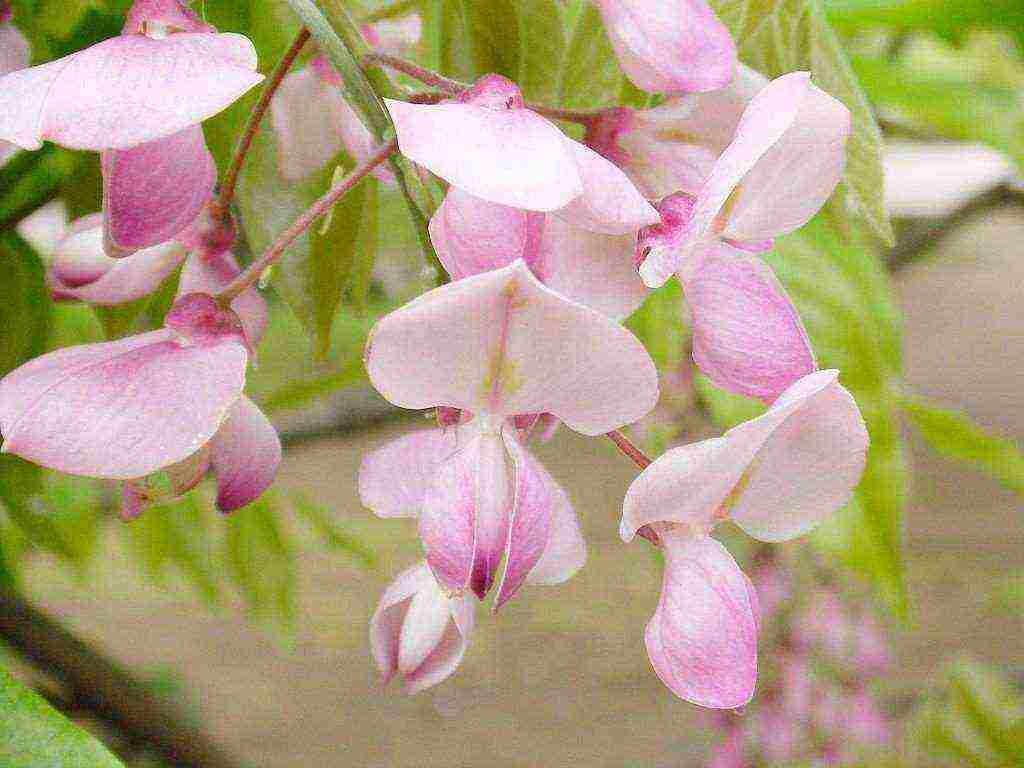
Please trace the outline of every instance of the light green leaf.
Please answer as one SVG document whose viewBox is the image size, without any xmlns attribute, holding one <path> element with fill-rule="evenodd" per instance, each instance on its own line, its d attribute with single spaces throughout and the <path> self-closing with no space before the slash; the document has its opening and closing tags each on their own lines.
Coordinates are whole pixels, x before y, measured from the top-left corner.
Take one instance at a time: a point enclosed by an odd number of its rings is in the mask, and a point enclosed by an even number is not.
<svg viewBox="0 0 1024 768">
<path fill-rule="evenodd" d="M 527 99 L 550 104 L 558 95 L 558 83 L 556 73 L 560 71 L 566 52 L 567 40 L 562 5 L 558 0 L 516 0 L 520 48 L 517 81 Z"/>
<path fill-rule="evenodd" d="M 519 66 L 520 44 L 516 0 L 490 0 L 484 4 L 477 0 L 460 0 L 465 33 L 467 37 L 476 75 L 491 73 L 501 74 L 513 80 L 517 77 Z"/>
<path fill-rule="evenodd" d="M 684 327 L 682 314 L 683 308 L 682 289 L 677 281 L 670 281 L 660 290 L 651 292 L 641 307 L 627 320 L 626 325 L 642 342 L 660 370 L 668 370 L 687 363 L 683 360 L 689 336 L 688 329 Z"/>
<path fill-rule="evenodd" d="M 314 531 L 331 550 L 342 552 L 358 560 L 368 569 L 376 566 L 376 555 L 373 550 L 353 535 L 345 531 L 338 523 L 330 511 L 315 503 L 304 494 L 296 493 L 291 498 L 293 506 L 298 516 L 307 522 Z"/>
<path fill-rule="evenodd" d="M 1017 0 L 824 0 L 829 19 L 838 30 L 848 34 L 880 27 L 903 31 L 930 31 L 952 41 L 958 41 L 970 29 L 1007 29 L 1016 33 L 1024 43 L 1024 6 Z"/>
<path fill-rule="evenodd" d="M 895 241 L 884 203 L 884 178 L 881 161 L 881 134 L 870 105 L 852 70 L 839 40 L 827 22 L 820 0 L 711 0 L 711 5 L 731 31 L 737 43 L 741 60 L 770 77 L 797 70 L 810 70 L 819 86 L 844 103 L 852 112 L 853 132 L 847 146 L 847 164 L 844 180 L 836 194 L 836 199 L 848 216 L 862 220 L 887 245 Z"/>
<path fill-rule="evenodd" d="M 41 697 L 13 678 L 6 670 L 0 669 L 0 764 L 6 768 L 124 768 L 123 764 L 98 741 L 55 710 Z"/>
<path fill-rule="evenodd" d="M 44 474 L 40 467 L 9 454 L 0 456 L 0 501 L 10 520 L 25 536 L 31 545 L 59 556 L 69 563 L 81 566 L 84 553 L 68 537 L 44 503 Z"/>
<path fill-rule="evenodd" d="M 264 494 L 259 500 L 231 514 L 227 521 L 226 557 L 230 572 L 254 618 L 261 620 L 276 620 L 288 627 L 293 623 L 295 615 L 294 595 L 296 578 L 294 550 L 278 518 L 279 507 L 273 494 Z"/>
<path fill-rule="evenodd" d="M 930 446 L 938 453 L 949 458 L 972 464 L 1018 494 L 1024 495 L 1024 452 L 1016 442 L 988 433 L 964 414 L 940 408 L 922 398 L 907 394 L 900 399 L 900 407 Z"/>
<path fill-rule="evenodd" d="M 45 271 L 40 259 L 26 242 L 11 230 L 0 233 L 0 327 L 4 330 L 0 340 L 0 377 L 43 351 L 48 337 L 53 307 L 45 281 Z"/>
<path fill-rule="evenodd" d="M 571 34 L 559 81 L 559 101 L 564 107 L 578 109 L 602 106 L 617 102 L 625 77 L 620 68 L 604 28 L 600 13 L 594 4 L 588 2 L 579 13 Z"/>
</svg>

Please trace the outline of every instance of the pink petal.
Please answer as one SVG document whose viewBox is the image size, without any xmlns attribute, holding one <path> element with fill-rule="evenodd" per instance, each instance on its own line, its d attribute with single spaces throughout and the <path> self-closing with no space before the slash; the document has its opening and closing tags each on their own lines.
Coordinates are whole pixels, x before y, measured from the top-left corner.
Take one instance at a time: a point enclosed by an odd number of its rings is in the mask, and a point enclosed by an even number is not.
<svg viewBox="0 0 1024 768">
<path fill-rule="evenodd" d="M 115 37 L 53 62 L 0 77 L 0 137 L 27 149 L 38 149 L 46 139 L 71 148 L 95 150 L 122 149 L 175 134 L 218 113 L 263 79 L 256 71 L 256 50 L 247 38 L 234 34 L 177 33 L 158 40 L 140 34 Z"/>
<path fill-rule="evenodd" d="M 58 199 L 45 204 L 26 217 L 17 225 L 16 230 L 19 235 L 44 257 L 51 257 L 57 245 L 67 233 L 68 225 L 68 215 L 66 206 L 62 200 Z M 96 221 L 101 221 L 100 215 L 96 214 Z"/>
<path fill-rule="evenodd" d="M 506 565 L 492 610 L 496 612 L 515 595 L 546 550 L 551 534 L 557 486 L 537 461 L 514 437 L 509 429 L 502 437 L 514 465 L 514 491 L 508 536 Z"/>
<path fill-rule="evenodd" d="M 420 563 L 400 573 L 383 593 L 370 623 L 371 651 L 386 684 L 398 670 L 398 649 L 401 630 L 410 600 L 417 592 L 428 586 L 434 579 L 425 563 Z"/>
<path fill-rule="evenodd" d="M 451 621 L 448 600 L 434 582 L 432 587 L 428 584 L 415 593 L 408 605 L 399 636 L 398 645 L 398 671 L 404 675 L 414 673 L 441 642 Z"/>
<path fill-rule="evenodd" d="M 190 255 L 181 273 L 179 284 L 178 295 L 183 296 L 189 293 L 200 293 L 213 295 L 225 287 L 240 271 L 237 261 L 229 250 L 218 253 L 195 252 Z M 231 304 L 231 308 L 240 320 L 250 347 L 254 349 L 262 339 L 268 323 L 269 311 L 266 301 L 255 286 L 241 293 Z"/>
<path fill-rule="evenodd" d="M 31 53 L 29 43 L 17 28 L 12 25 L 3 24 L 0 28 L 0 76 L 29 67 Z M 17 152 L 19 148 L 13 144 L 0 140 L 0 166 Z"/>
<path fill-rule="evenodd" d="M 197 307 L 193 296 L 187 304 L 179 303 L 169 317 L 169 328 L 112 342 L 67 348 L 39 357 L 8 375 L 0 384 L 0 427 L 5 439 L 3 450 L 69 474 L 115 479 L 139 478 L 187 458 L 214 435 L 243 389 L 247 356 L 240 329 L 217 316 L 215 307 Z"/>
<path fill-rule="evenodd" d="M 108 254 L 115 257 L 127 255 L 135 251 L 171 240 L 193 222 L 211 198 L 217 178 L 217 167 L 207 147 L 201 126 L 196 125 L 175 134 L 123 150 L 109 150 L 103 153 L 104 201 Z"/>
<path fill-rule="evenodd" d="M 276 431 L 266 416 L 249 398 L 243 395 L 238 399 L 228 417 L 210 443 L 212 469 L 218 483 L 217 508 L 223 512 L 229 512 L 247 505 L 260 496 L 273 482 L 280 464 L 282 452 L 280 441 Z"/>
<path fill-rule="evenodd" d="M 126 23 L 121 34 L 145 33 L 147 24 L 157 24 L 171 31 L 206 33 L 216 33 L 216 28 L 204 23 L 196 13 L 182 0 L 136 0 L 127 14 Z"/>
<path fill-rule="evenodd" d="M 575 226 L 596 232 L 613 235 L 633 234 L 640 227 L 658 222 L 659 214 L 647 201 L 622 170 L 585 145 L 566 139 L 577 165 L 584 192 L 559 211 L 559 215 Z"/>
<path fill-rule="evenodd" d="M 60 231 L 51 248 L 47 248 L 45 253 L 52 257 L 49 264 L 51 276 L 64 287 L 76 287 L 93 282 L 108 272 L 118 261 L 106 255 L 103 246 L 103 213 L 95 213 L 79 218 L 69 226 L 66 222 L 53 221 L 53 227 L 60 226 Z"/>
<path fill-rule="evenodd" d="M 499 109 L 467 103 L 447 103 L 436 105 L 420 105 L 384 99 L 394 123 L 401 153 L 456 187 L 493 203 L 535 211 L 552 211 L 564 207 L 584 192 L 576 160 L 564 135 L 552 124 L 539 115 L 523 108 Z"/>
<path fill-rule="evenodd" d="M 405 675 L 404 692 L 408 695 L 413 695 L 437 684 L 446 679 L 454 673 L 464 656 L 468 643 L 468 637 L 474 627 L 474 615 L 472 611 L 472 605 L 468 596 L 456 596 L 448 599 L 452 616 L 440 641 L 430 654 L 416 670 Z M 454 617 L 458 615 L 464 617 L 461 623 Z"/>
<path fill-rule="evenodd" d="M 727 29 L 703 0 L 596 0 L 610 40 L 623 69 L 636 86 L 649 92 L 666 94 L 714 90 L 729 84 L 736 66 L 736 47 Z"/>
<path fill-rule="evenodd" d="M 717 385 L 732 392 L 760 399 L 769 404 L 795 381 L 813 372 L 817 367 L 807 334 L 795 308 L 769 266 L 756 257 L 746 257 L 724 245 L 703 260 L 693 276 L 684 281 L 685 296 L 693 314 L 693 357 L 700 369 Z"/>
<path fill-rule="evenodd" d="M 553 585 L 565 582 L 582 568 L 587 559 L 587 549 L 579 521 L 566 492 L 546 472 L 542 466 L 538 465 L 542 473 L 547 477 L 553 496 L 553 502 L 551 529 L 546 548 L 539 559 L 526 578 L 526 584 Z"/>
<path fill-rule="evenodd" d="M 422 35 L 423 23 L 420 15 L 415 13 L 396 19 L 386 19 L 364 26 L 362 31 L 373 48 L 380 52 L 399 56 L 403 55 L 419 43 Z"/>
<path fill-rule="evenodd" d="M 735 708 L 747 704 L 753 696 L 757 672 L 757 626 L 749 582 L 727 550 L 712 537 L 662 536 L 666 560 L 662 592 L 657 610 L 646 628 L 645 639 L 651 663 L 662 682 L 679 697 L 701 706 L 717 708 Z"/>
<path fill-rule="evenodd" d="M 521 260 L 509 266 L 437 288 L 382 319 L 371 334 L 364 359 L 372 383 L 391 403 L 408 408 L 447 406 L 498 415 L 549 412 L 583 434 L 600 434 L 636 420 L 651 409 L 657 400 L 657 375 L 652 361 L 634 335 L 596 311 L 565 300 L 540 284 Z"/>
<path fill-rule="evenodd" d="M 270 119 L 278 144 L 277 158 L 280 175 L 286 180 L 292 182 L 305 178 L 320 170 L 337 155 L 343 146 L 338 127 L 342 121 L 345 108 L 343 97 L 337 87 L 324 81 L 312 66 L 301 70 L 290 72 L 281 83 L 271 102 Z"/>
<path fill-rule="evenodd" d="M 442 463 L 464 445 L 454 428 L 420 430 L 401 437 L 388 443 L 363 457 L 358 480 L 359 495 L 362 503 L 381 518 L 418 517 L 428 492 L 437 478 Z"/>
<path fill-rule="evenodd" d="M 126 522 L 133 520 L 140 516 L 145 509 L 148 503 L 147 499 L 133 483 L 130 481 L 125 483 L 122 488 L 122 502 L 119 516 Z"/>
<path fill-rule="evenodd" d="M 692 230 L 694 214 L 698 200 L 685 193 L 680 192 L 667 196 L 656 205 L 662 219 L 659 223 L 640 230 L 637 237 L 637 258 L 638 272 L 645 285 L 650 288 L 658 288 L 666 282 L 677 272 L 690 274 L 704 253 L 714 242 L 703 235 L 695 237 Z"/>
</svg>

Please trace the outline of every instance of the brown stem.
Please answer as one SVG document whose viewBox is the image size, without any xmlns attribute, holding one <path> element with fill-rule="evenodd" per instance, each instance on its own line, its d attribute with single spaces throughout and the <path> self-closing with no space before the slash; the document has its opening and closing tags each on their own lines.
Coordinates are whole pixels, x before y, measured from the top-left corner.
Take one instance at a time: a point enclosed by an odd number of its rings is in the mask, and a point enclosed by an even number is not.
<svg viewBox="0 0 1024 768">
<path fill-rule="evenodd" d="M 384 162 L 397 150 L 397 141 L 393 139 L 375 150 L 373 154 L 360 163 L 337 185 L 333 187 L 313 204 L 295 220 L 259 258 L 254 261 L 216 296 L 222 306 L 227 306 L 242 293 L 257 282 L 261 274 L 277 260 L 287 247 L 312 225 L 316 220 L 323 216 L 362 179 Z"/>
<path fill-rule="evenodd" d="M 365 56 L 363 62 L 365 66 L 383 65 L 414 78 L 427 85 L 435 87 L 452 95 L 458 94 L 470 87 L 468 84 L 446 77 L 406 59 L 378 52 L 373 52 Z"/>
<path fill-rule="evenodd" d="M 641 470 L 646 469 L 652 462 L 634 443 L 619 430 L 614 430 L 605 434 L 624 455 L 631 459 Z"/>
<path fill-rule="evenodd" d="M 224 176 L 218 197 L 211 207 L 215 221 L 225 222 L 235 191 L 240 172 L 262 120 L 276 91 L 310 36 L 309 29 L 303 28 L 269 76 L 261 92 L 260 98 L 250 114 L 241 134 L 230 166 Z"/>
<path fill-rule="evenodd" d="M 133 742 L 145 743 L 175 768 L 237 768 L 238 763 L 201 733 L 185 725 L 187 718 L 173 707 L 154 698 L 144 686 L 115 664 L 71 634 L 59 623 L 12 591 L 0 590 L 0 638 L 39 668 L 51 674 L 67 686 L 70 698 L 76 706 L 94 713 L 120 730 Z"/>
</svg>

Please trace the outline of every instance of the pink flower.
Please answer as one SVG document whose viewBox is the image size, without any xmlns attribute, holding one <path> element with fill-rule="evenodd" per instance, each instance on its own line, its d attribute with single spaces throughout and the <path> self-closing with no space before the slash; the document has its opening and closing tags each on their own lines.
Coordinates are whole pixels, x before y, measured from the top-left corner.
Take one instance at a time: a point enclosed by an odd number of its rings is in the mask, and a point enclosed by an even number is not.
<svg viewBox="0 0 1024 768">
<path fill-rule="evenodd" d="M 727 85 L 732 79 L 737 57 L 735 45 L 727 29 L 703 0 L 593 0 L 600 10 L 610 40 L 623 70 L 636 86 L 649 92 L 670 94 L 716 90 Z"/>
<path fill-rule="evenodd" d="M 657 398 L 657 376 L 652 362 L 640 343 L 627 330 L 595 311 L 566 300 L 542 286 L 521 259 L 506 267 L 479 274 L 431 291 L 378 322 L 367 344 L 366 367 L 372 383 L 388 401 L 406 408 L 452 407 L 470 413 L 472 419 L 447 433 L 433 432 L 366 457 L 359 484 L 364 503 L 382 516 L 419 515 L 420 533 L 431 569 L 444 588 L 455 594 L 470 587 L 481 599 L 490 588 L 503 557 L 507 562 L 494 607 L 501 607 L 539 566 L 552 583 L 568 578 L 582 562 L 578 528 L 565 493 L 520 443 L 511 420 L 522 414 L 549 413 L 583 434 L 598 435 L 637 419 L 652 408 Z M 552 547 L 559 551 L 550 569 L 540 565 Z"/>
<path fill-rule="evenodd" d="M 784 392 L 764 415 L 729 430 L 724 436 L 667 451 L 635 480 L 625 497 L 620 533 L 629 542 L 641 528 L 657 536 L 665 550 L 666 566 L 662 598 L 646 632 L 648 652 L 659 676 L 678 696 L 702 705 L 721 708 L 741 707 L 752 697 L 756 676 L 757 600 L 752 586 L 723 547 L 708 536 L 715 525 L 727 517 L 756 539 L 773 542 L 790 539 L 806 532 L 847 502 L 863 471 L 869 438 L 854 400 L 838 382 L 836 371 L 821 371 L 803 378 Z"/>
<path fill-rule="evenodd" d="M 710 245 L 724 240 L 750 252 L 770 249 L 774 237 L 794 230 L 806 223 L 828 199 L 841 177 L 845 163 L 845 143 L 850 131 L 850 114 L 844 105 L 810 83 L 810 73 L 794 72 L 775 79 L 755 96 L 743 113 L 734 138 L 715 163 L 686 216 L 670 223 L 663 222 L 641 233 L 638 243 L 641 277 L 649 287 L 660 287 L 673 273 L 688 269 L 688 262 L 697 261 Z"/>
<path fill-rule="evenodd" d="M 5 75 L 28 67 L 31 53 L 29 43 L 17 28 L 8 23 L 11 9 L 7 8 L 7 14 L 8 18 L 0 19 L 0 78 Z M 18 147 L 14 144 L 0 140 L 0 166 L 18 151 Z"/>
<path fill-rule="evenodd" d="M 555 215 L 513 208 L 484 200 L 452 186 L 430 222 L 430 237 L 441 262 L 454 281 L 507 265 L 521 258 L 544 284 L 568 298 L 589 306 L 615 319 L 627 318 L 643 302 L 648 292 L 637 276 L 631 260 L 635 239 L 628 235 L 606 235 L 575 227 Z"/>
<path fill-rule="evenodd" d="M 461 662 L 475 623 L 474 607 L 470 598 L 464 595 L 446 596 L 424 562 L 401 573 L 385 591 L 371 621 L 370 628 L 371 650 L 386 685 L 397 673 L 403 677 L 405 693 L 412 695 L 437 684 L 451 675 Z"/>
<path fill-rule="evenodd" d="M 395 125 L 400 150 L 406 157 L 430 170 L 456 188 L 490 202 L 524 210 L 546 212 L 558 212 L 574 225 L 608 234 L 625 234 L 657 221 L 657 214 L 621 170 L 587 147 L 566 137 L 554 124 L 525 107 L 519 87 L 499 75 L 488 75 L 451 101 L 435 105 L 423 105 L 385 99 Z"/>
</svg>

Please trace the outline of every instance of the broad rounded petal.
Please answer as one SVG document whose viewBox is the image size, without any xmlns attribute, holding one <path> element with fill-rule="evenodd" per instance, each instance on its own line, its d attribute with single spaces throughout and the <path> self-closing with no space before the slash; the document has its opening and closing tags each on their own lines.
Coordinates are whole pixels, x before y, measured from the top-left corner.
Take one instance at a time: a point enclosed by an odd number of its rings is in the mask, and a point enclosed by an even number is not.
<svg viewBox="0 0 1024 768">
<path fill-rule="evenodd" d="M 636 86 L 649 92 L 670 94 L 715 90 L 728 84 L 733 76 L 737 58 L 736 48 L 728 30 L 703 0 L 595 0 L 603 16 L 608 35 L 623 70 Z"/>
<path fill-rule="evenodd" d="M 633 263 L 635 237 L 631 235 L 606 235 L 577 228 L 554 216 L 547 216 L 541 248 L 543 263 L 548 266 L 543 281 L 548 287 L 570 299 L 597 310 L 615 320 L 622 320 L 632 314 L 646 299 L 648 291 L 639 277 Z"/>
<path fill-rule="evenodd" d="M 216 505 L 221 512 L 229 512 L 247 505 L 260 496 L 273 482 L 281 461 L 282 449 L 277 432 L 264 413 L 244 394 L 238 399 L 228 417 L 210 443 L 212 470 L 217 479 L 218 491 Z"/>
<path fill-rule="evenodd" d="M 398 671 L 404 675 L 415 672 L 440 643 L 451 620 L 447 597 L 440 591 L 435 582 L 433 586 L 427 585 L 413 596 L 409 604 L 401 629 L 398 646 Z"/>
<path fill-rule="evenodd" d="M 370 623 L 370 644 L 375 661 L 386 683 L 398 670 L 398 653 L 400 633 L 409 602 L 414 594 L 427 587 L 434 579 L 425 563 L 420 563 L 403 571 L 386 589 L 380 600 Z"/>
<path fill-rule="evenodd" d="M 270 104 L 270 120 L 278 142 L 277 160 L 280 174 L 286 181 L 298 181 L 323 168 L 342 149 L 342 139 L 338 129 L 343 109 L 343 99 L 338 88 L 324 81 L 311 66 L 285 75 Z"/>
<path fill-rule="evenodd" d="M 547 548 L 552 528 L 557 486 L 535 458 L 508 431 L 502 436 L 514 466 L 514 490 L 508 537 L 506 565 L 492 610 L 496 612 L 518 591 Z"/>
<path fill-rule="evenodd" d="M 861 414 L 851 394 L 836 381 L 837 371 L 824 371 L 804 377 L 782 394 L 768 414 L 732 429 L 726 436 L 735 441 L 762 442 L 738 496 L 730 507 L 731 518 L 751 536 L 769 542 L 784 541 L 806 533 L 837 510 L 849 500 L 864 470 L 869 439 Z"/>
<path fill-rule="evenodd" d="M 178 295 L 183 296 L 191 293 L 216 294 L 241 272 L 234 256 L 228 250 L 220 253 L 208 253 L 194 252 L 189 256 L 181 273 L 179 284 Z M 262 339 L 268 323 L 269 311 L 266 301 L 255 286 L 243 292 L 231 303 L 231 307 L 241 322 L 247 339 L 251 348 L 255 349 Z"/>
<path fill-rule="evenodd" d="M 419 105 L 386 99 L 402 154 L 458 188 L 489 201 L 527 210 L 550 211 L 561 208 L 584 192 L 577 164 L 564 135 L 553 124 L 527 109 L 497 109 L 465 103 L 448 103 L 437 105 Z"/>
<path fill-rule="evenodd" d="M 135 0 L 127 15 L 122 34 L 135 34 L 144 32 L 147 24 L 157 24 L 175 31 L 215 33 L 216 29 L 210 25 L 204 23 L 194 11 L 182 0 Z"/>
<path fill-rule="evenodd" d="M 845 146 L 851 130 L 851 114 L 843 104 L 796 73 L 777 79 L 764 90 L 770 94 L 778 88 L 782 98 L 796 99 L 795 86 L 802 83 L 805 89 L 792 123 L 745 175 L 730 209 L 723 235 L 740 240 L 758 240 L 775 237 L 795 230 L 813 217 L 827 200 L 842 177 L 846 160 Z M 762 112 L 750 118 L 745 115 L 739 131 L 761 132 L 766 117 Z M 777 100 L 766 97 L 769 109 L 777 109 Z M 779 82 L 792 78 L 783 92 Z"/>
<path fill-rule="evenodd" d="M 169 241 L 189 226 L 197 217 L 211 198 L 217 178 L 216 164 L 206 145 L 202 127 L 196 125 L 175 134 L 123 150 L 110 150 L 103 153 L 104 206 L 108 255 L 116 257 Z"/>
<path fill-rule="evenodd" d="M 363 456 L 358 481 L 358 489 L 361 502 L 378 516 L 384 518 L 418 517 L 427 494 L 436 480 L 441 464 L 462 446 L 457 430 L 451 428 L 419 430 L 396 439 Z"/>
<path fill-rule="evenodd" d="M 757 621 L 750 597 L 753 588 L 728 551 L 711 537 L 664 536 L 665 568 L 661 597 L 657 610 L 646 628 L 645 639 L 650 660 L 660 679 L 677 696 L 701 706 L 716 708 L 737 708 L 750 701 L 755 688 L 757 672 Z"/>
<path fill-rule="evenodd" d="M 548 266 L 542 258 L 541 237 L 545 227 L 546 215 L 489 202 L 452 186 L 430 221 L 429 228 L 431 240 L 442 264 L 454 281 L 466 277 L 506 266 L 522 257 L 539 278 L 544 280 Z"/>
<path fill-rule="evenodd" d="M 371 334 L 364 359 L 372 383 L 391 403 L 408 408 L 447 406 L 499 415 L 550 412 L 578 432 L 595 436 L 636 420 L 653 408 L 658 394 L 656 369 L 642 345 L 631 333 L 596 311 L 569 301 L 541 285 L 521 260 L 508 267 L 475 276 L 435 289 L 382 319 Z"/>
<path fill-rule="evenodd" d="M 122 149 L 171 135 L 217 114 L 263 79 L 256 71 L 256 50 L 248 39 L 238 34 L 177 33 L 158 40 L 142 35 L 118 36 L 53 62 L 0 77 L 0 139 L 9 140 L 26 149 L 38 149 L 46 139 L 70 148 L 91 150 Z"/>
<path fill-rule="evenodd" d="M 642 227 L 660 221 L 658 213 L 644 197 L 625 173 L 612 163 L 585 145 L 565 139 L 577 163 L 584 193 L 556 213 L 573 225 L 592 231 L 613 235 L 631 234 Z"/>
<path fill-rule="evenodd" d="M 11 373 L 0 384 L 0 429 L 5 440 L 3 450 L 58 471 L 99 478 L 124 479 L 142 477 L 186 458 L 215 434 L 244 387 L 247 353 L 240 336 L 224 337 L 218 342 L 183 344 L 171 330 L 161 330 L 113 342 L 67 348 L 41 356 Z"/>
<path fill-rule="evenodd" d="M 450 599 L 453 605 L 457 603 L 463 606 L 470 606 L 470 611 L 463 614 L 469 617 L 469 622 L 461 626 L 454 621 L 449 621 L 441 639 L 430 654 L 416 670 L 404 676 L 404 692 L 409 695 L 413 695 L 441 682 L 453 674 L 464 656 L 468 643 L 468 636 L 473 627 L 473 617 L 469 596 L 456 596 Z"/>
<path fill-rule="evenodd" d="M 791 301 L 767 264 L 758 258 L 744 256 L 723 245 L 716 253 L 703 260 L 692 276 L 683 282 L 685 295 L 693 314 L 693 356 L 701 371 L 717 385 L 732 392 L 760 399 L 769 404 L 794 382 L 816 370 L 815 359 L 804 326 Z"/>
</svg>

